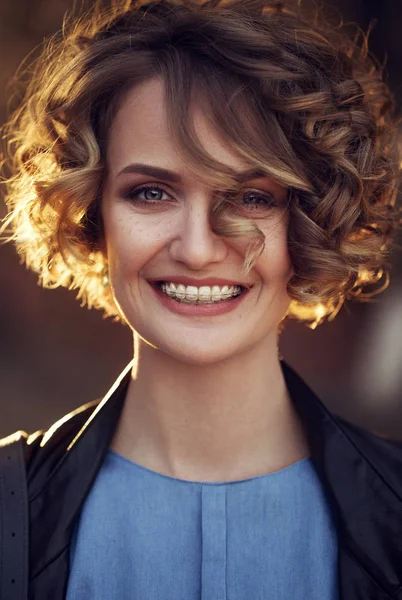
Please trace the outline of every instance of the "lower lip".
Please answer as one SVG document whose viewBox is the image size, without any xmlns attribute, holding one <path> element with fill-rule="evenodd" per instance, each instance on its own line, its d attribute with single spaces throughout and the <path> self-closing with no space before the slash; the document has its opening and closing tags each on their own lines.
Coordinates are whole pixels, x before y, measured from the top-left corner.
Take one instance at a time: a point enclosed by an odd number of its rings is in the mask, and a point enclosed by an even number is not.
<svg viewBox="0 0 402 600">
<path fill-rule="evenodd" d="M 177 301 L 167 295 L 155 284 L 151 283 L 150 285 L 163 305 L 174 313 L 187 316 L 216 316 L 230 312 L 236 309 L 244 300 L 249 293 L 250 289 L 244 289 L 240 295 L 231 300 L 225 300 L 214 303 L 202 304 L 188 304 Z"/>
</svg>

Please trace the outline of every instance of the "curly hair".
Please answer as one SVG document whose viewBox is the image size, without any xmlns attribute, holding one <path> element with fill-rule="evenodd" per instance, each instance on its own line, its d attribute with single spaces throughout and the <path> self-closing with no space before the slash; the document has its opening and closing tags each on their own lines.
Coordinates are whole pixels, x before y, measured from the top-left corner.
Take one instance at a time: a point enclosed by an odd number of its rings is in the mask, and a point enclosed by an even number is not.
<svg viewBox="0 0 402 600">
<path fill-rule="evenodd" d="M 152 2 L 117 0 L 107 9 L 98 5 L 80 17 L 66 22 L 64 28 L 47 42 L 36 64 L 23 102 L 5 127 L 11 176 L 8 180 L 6 201 L 9 211 L 1 231 L 11 228 L 6 241 L 13 240 L 27 267 L 38 273 L 42 286 L 77 289 L 83 305 L 103 309 L 105 315 L 123 321 L 106 278 L 107 260 L 101 248 L 104 231 L 99 205 L 105 176 L 107 136 L 112 119 L 127 90 L 155 76 L 164 80 L 169 131 L 187 165 L 210 180 L 217 190 L 210 216 L 213 232 L 226 237 L 248 236 L 250 241 L 243 265 L 247 274 L 264 247 L 264 236 L 258 227 L 258 218 L 243 218 L 233 210 L 239 186 L 229 169 L 206 153 L 195 134 L 189 114 L 193 101 L 202 102 L 205 112 L 216 129 L 246 161 L 288 188 L 288 249 L 294 272 L 287 286 L 291 301 L 288 314 L 314 327 L 326 318 L 333 319 L 347 298 L 366 298 L 386 287 L 378 288 L 385 273 L 397 219 L 396 196 L 400 169 L 392 94 L 383 79 L 382 70 L 368 53 L 366 35 L 350 39 L 340 26 L 334 29 L 317 13 L 313 21 L 299 6 L 273 0 L 161 0 Z"/>
</svg>

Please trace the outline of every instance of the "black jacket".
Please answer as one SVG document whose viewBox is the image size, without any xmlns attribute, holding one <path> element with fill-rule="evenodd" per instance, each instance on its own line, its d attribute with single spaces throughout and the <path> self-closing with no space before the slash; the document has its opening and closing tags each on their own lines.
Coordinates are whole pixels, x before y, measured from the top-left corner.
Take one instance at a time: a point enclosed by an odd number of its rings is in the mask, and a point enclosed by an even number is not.
<svg viewBox="0 0 402 600">
<path fill-rule="evenodd" d="M 0 562 L 0 600 L 63 600 L 66 594 L 69 566 L 69 547 L 73 526 L 102 464 L 117 425 L 130 379 L 131 362 L 103 399 L 88 403 L 59 420 L 47 432 L 39 431 L 29 436 L 22 430 L 0 441 L 0 517 L 1 551 Z M 324 486 L 338 533 L 338 573 L 340 600 L 402 600 L 402 443 L 383 439 L 350 423 L 330 412 L 291 368 L 282 361 L 282 366 L 289 392 L 302 421 L 307 437 L 314 466 Z"/>
</svg>

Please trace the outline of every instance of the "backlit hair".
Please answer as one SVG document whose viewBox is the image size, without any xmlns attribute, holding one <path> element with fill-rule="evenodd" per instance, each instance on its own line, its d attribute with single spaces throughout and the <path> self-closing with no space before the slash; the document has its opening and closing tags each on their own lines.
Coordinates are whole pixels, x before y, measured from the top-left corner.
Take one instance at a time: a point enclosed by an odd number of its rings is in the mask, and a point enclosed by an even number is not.
<svg viewBox="0 0 402 600">
<path fill-rule="evenodd" d="M 288 314 L 314 326 L 336 315 L 345 299 L 369 297 L 376 290 L 365 286 L 379 285 L 387 272 L 387 262 L 397 218 L 395 202 L 399 168 L 391 94 L 376 63 L 368 56 L 366 36 L 351 41 L 341 28 L 331 28 L 317 13 L 313 19 L 299 7 L 274 0 L 214 0 L 202 3 L 197 0 L 166 0 L 146 4 L 142 1 L 112 2 L 108 9 L 96 5 L 90 12 L 66 22 L 63 30 L 48 41 L 34 68 L 25 99 L 5 128 L 11 173 L 6 200 L 9 211 L 3 226 L 28 267 L 38 273 L 42 286 L 76 289 L 83 304 L 104 310 L 105 315 L 123 321 L 105 276 L 108 264 L 100 246 L 104 233 L 99 207 L 105 172 L 105 156 L 109 126 L 126 91 L 151 78 L 160 77 L 165 84 L 168 124 L 173 142 L 178 146 L 184 163 L 209 180 L 216 190 L 210 221 L 215 233 L 227 237 L 248 236 L 250 241 L 244 262 L 247 273 L 263 249 L 264 239 L 257 220 L 237 213 L 233 200 L 241 189 L 228 168 L 205 153 L 193 130 L 189 111 L 194 102 L 201 105 L 214 127 L 246 162 L 265 171 L 267 175 L 287 188 L 288 247 L 294 272 L 287 289 L 292 300 Z"/>
</svg>

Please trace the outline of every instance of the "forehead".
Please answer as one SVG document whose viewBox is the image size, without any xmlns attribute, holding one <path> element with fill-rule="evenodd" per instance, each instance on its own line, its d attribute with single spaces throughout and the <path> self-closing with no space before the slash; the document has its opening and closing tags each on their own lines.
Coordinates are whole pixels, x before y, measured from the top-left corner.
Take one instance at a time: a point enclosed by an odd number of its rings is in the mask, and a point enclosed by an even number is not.
<svg viewBox="0 0 402 600">
<path fill-rule="evenodd" d="M 109 171 L 116 174 L 130 162 L 137 162 L 148 163 L 175 170 L 179 170 L 182 162 L 178 149 L 174 147 L 168 128 L 164 94 L 164 83 L 159 79 L 155 78 L 138 85 L 126 92 L 112 121 L 109 132 L 107 154 Z M 246 170 L 251 165 L 236 154 L 216 132 L 209 121 L 205 111 L 199 106 L 194 106 L 191 113 L 196 134 L 207 153 L 217 160 L 238 171 Z"/>
</svg>

